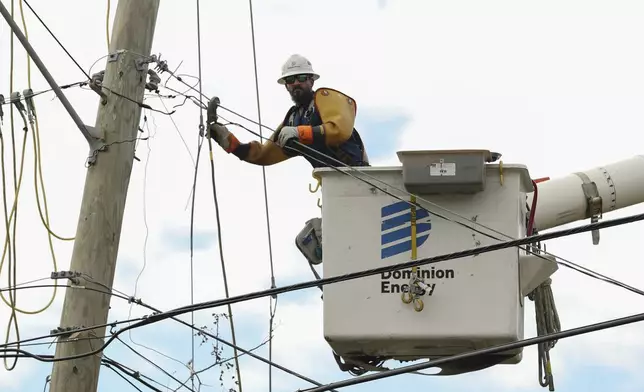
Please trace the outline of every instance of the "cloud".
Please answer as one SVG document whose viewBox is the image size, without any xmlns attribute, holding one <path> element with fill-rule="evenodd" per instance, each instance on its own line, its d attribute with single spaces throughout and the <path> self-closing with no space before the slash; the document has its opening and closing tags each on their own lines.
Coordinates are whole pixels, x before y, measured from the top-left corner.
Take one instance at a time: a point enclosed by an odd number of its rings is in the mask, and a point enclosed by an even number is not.
<svg viewBox="0 0 644 392">
<path fill-rule="evenodd" d="M 358 111 L 356 122 L 356 127 L 362 137 L 371 160 L 388 159 L 395 153 L 395 148 L 398 143 L 403 131 L 412 118 L 403 112 L 387 110 L 386 108 L 373 108 L 369 107 Z"/>
<path fill-rule="evenodd" d="M 166 227 L 161 234 L 162 245 L 167 249 L 174 251 L 184 251 L 191 248 L 191 235 L 189 227 Z M 203 251 L 212 248 L 216 243 L 216 231 L 208 230 L 200 230 L 200 231 L 192 233 L 192 248 L 196 251 Z"/>
<path fill-rule="evenodd" d="M 502 152 L 505 163 L 526 163 L 533 177 L 558 176 L 642 153 L 642 99 L 641 52 L 629 50 L 644 33 L 642 4 L 631 2 L 607 5 L 575 1 L 526 5 L 507 1 L 414 2 L 330 1 L 319 3 L 273 0 L 254 3 L 254 12 L 262 122 L 270 126 L 278 125 L 291 103 L 282 86 L 275 84 L 283 60 L 296 51 L 308 56 L 322 77 L 316 85 L 337 88 L 355 98 L 359 106 L 357 127 L 377 165 L 399 164 L 394 152 L 401 149 L 484 148 Z M 199 109 L 188 101 L 172 117 L 146 112 L 153 139 L 139 144 L 129 187 L 114 288 L 136 296 L 162 310 L 226 297 L 219 248 L 223 249 L 229 295 L 237 295 L 271 287 L 271 272 L 262 171 L 214 147 L 213 155 L 223 241 L 218 243 L 207 142 L 201 151 L 195 212 L 195 250 L 191 266 L 188 237 L 190 218 L 189 198 L 197 153 Z M 223 106 L 257 119 L 248 4 L 219 1 L 201 2 L 203 92 L 220 96 Z M 43 167 L 52 230 L 65 237 L 74 237 L 86 173 L 87 145 L 58 100 L 50 92 L 37 97 Z M 589 374 L 613 382 L 610 390 L 629 391 L 642 384 L 636 366 L 644 353 L 641 326 L 635 325 L 560 341 L 552 352 L 557 389 L 606 390 L 605 384 L 588 382 Z M 322 215 L 315 203 L 322 193 L 310 194 L 311 168 L 302 158 L 296 158 L 266 170 L 273 271 L 278 286 L 313 279 L 309 266 L 294 245 L 294 237 L 309 218 Z M 352 377 L 338 369 L 323 335 L 324 305 L 317 288 L 278 296 L 273 361 L 323 383 Z M 635 313 L 643 302 L 630 293 L 563 268 L 553 278 L 553 289 L 564 329 Z M 504 366 L 457 377 L 398 376 L 349 388 L 356 391 L 402 390 L 427 386 L 444 391 L 539 391 L 535 349 L 530 348 L 519 365 Z M 602 231 L 602 243 L 593 247 L 587 234 L 548 242 L 548 250 L 635 286 L 643 271 L 632 246 L 641 236 L 641 223 Z M 104 21 L 105 5 L 88 10 L 80 0 L 65 0 L 63 9 L 58 3 L 32 0 L 33 7 L 86 70 L 106 52 Z M 28 138 L 18 217 L 18 282 L 48 277 L 53 267 L 46 234 L 34 202 L 33 146 Z M 153 48 L 182 73 L 197 76 L 195 6 L 162 3 Z M 191 358 L 192 332 L 171 320 L 132 331 L 134 339 L 182 362 L 133 345 L 144 355 L 183 379 L 187 374 L 184 364 Z M 26 8 L 30 40 L 58 82 L 64 84 L 85 78 Z M 239 346 L 250 348 L 260 343 L 268 334 L 269 300 L 264 298 L 232 305 Z M 0 369 L 2 391 L 40 390 L 52 366 L 22 358 L 13 373 Z M 61 288 L 52 307 L 35 315 L 19 315 L 21 338 L 40 336 L 59 325 L 64 292 Z M 246 356 L 240 359 L 245 390 L 268 391 L 268 365 Z M 108 348 L 108 355 L 166 384 L 169 377 L 116 342 Z M 64 90 L 84 122 L 94 123 L 99 97 L 91 91 L 77 88 Z M 47 304 L 52 288 L 19 291 L 19 306 L 35 311 Z M 0 91 L 8 96 L 8 35 L 3 23 L 0 41 Z M 293 391 L 311 384 L 274 368 L 273 391 Z M 27 87 L 26 56 L 16 41 L 15 91 Z M 58 270 L 68 270 L 74 242 L 53 241 Z M 6 114 L 3 125 L 6 170 L 12 178 L 11 132 Z M 113 297 L 109 320 L 125 320 L 132 305 Z M 101 388 L 116 389 L 130 386 L 104 368 L 101 372 Z M 196 325 L 212 325 L 212 313 L 228 311 L 222 307 L 194 313 Z M 210 348 L 196 346 L 197 368 L 212 364 Z M 534 307 L 529 301 L 525 313 L 526 336 L 534 336 Z M 31 77 L 34 90 L 49 88 L 33 63 Z M 86 15 L 71 26 L 63 13 L 82 8 Z M 203 382 L 218 386 L 219 368 L 206 373 Z M 54 350 L 46 345 L 22 347 L 32 352 L 50 355 Z M 605 215 L 609 218 L 643 211 L 641 205 Z M 230 127 L 243 142 L 257 139 L 241 128 Z M 256 131 L 258 127 L 222 110 L 221 114 Z M 149 315 L 152 310 L 133 305 L 132 317 Z M 299 34 L 298 21 L 315 20 L 305 34 Z M 165 111 L 158 98 L 148 96 L 145 103 Z M 15 135 L 19 162 L 22 134 L 20 122 Z M 0 321 L 9 319 L 8 306 L 0 306 Z M 227 324 L 222 323 L 222 336 L 231 339 Z M 268 347 L 263 345 L 256 354 L 268 357 Z M 170 110 L 181 101 L 164 100 Z M 7 282 L 6 263 L 0 281 Z M 169 82 L 174 89 L 185 89 L 179 83 Z M 104 58 L 91 71 L 104 68 Z M 190 313 L 180 318 L 191 322 Z"/>
</svg>

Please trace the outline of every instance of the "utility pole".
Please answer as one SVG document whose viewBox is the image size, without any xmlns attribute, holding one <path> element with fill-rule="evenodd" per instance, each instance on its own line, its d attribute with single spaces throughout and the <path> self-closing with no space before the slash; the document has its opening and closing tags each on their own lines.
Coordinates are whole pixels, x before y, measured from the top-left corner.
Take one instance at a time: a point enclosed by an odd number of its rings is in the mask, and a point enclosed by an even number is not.
<svg viewBox="0 0 644 392">
<path fill-rule="evenodd" d="M 71 273 L 82 274 L 71 279 L 81 279 L 84 285 L 105 292 L 113 285 L 123 217 L 134 154 L 134 142 L 137 137 L 141 111 L 141 107 L 133 101 L 142 102 L 147 78 L 147 65 L 150 60 L 141 55 L 150 56 L 160 0 L 119 0 L 110 43 L 110 55 L 108 59 L 102 84 L 107 100 L 105 104 L 100 102 L 94 130 L 104 138 L 107 149 L 97 153 L 95 162 L 88 168 L 70 267 Z M 82 355 L 100 348 L 104 342 L 100 337 L 105 335 L 106 328 L 102 327 L 74 334 L 73 329 L 106 324 L 111 296 L 103 293 L 80 289 L 67 289 L 59 328 L 71 329 L 69 336 L 60 337 L 56 348 L 55 359 L 78 355 Z M 50 392 L 93 392 L 97 390 L 102 353 L 77 359 L 54 362 L 50 388 Z"/>
</svg>

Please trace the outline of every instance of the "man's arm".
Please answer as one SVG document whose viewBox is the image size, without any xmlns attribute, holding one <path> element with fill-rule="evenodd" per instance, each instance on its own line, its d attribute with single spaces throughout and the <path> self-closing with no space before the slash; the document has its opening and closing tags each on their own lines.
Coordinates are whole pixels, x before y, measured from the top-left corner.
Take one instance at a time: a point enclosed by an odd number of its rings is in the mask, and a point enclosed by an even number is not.
<svg viewBox="0 0 644 392">
<path fill-rule="evenodd" d="M 322 121 L 322 125 L 313 127 L 309 126 L 302 126 L 298 127 L 299 139 L 301 143 L 309 145 L 316 145 L 337 146 L 348 140 L 351 136 L 354 128 L 357 108 L 354 100 L 343 93 L 329 88 L 321 88 L 316 91 L 314 98 L 316 109 L 320 116 Z"/>
<path fill-rule="evenodd" d="M 227 127 L 214 123 L 211 127 L 211 132 L 214 138 L 217 142 L 227 153 L 231 153 L 241 160 L 250 163 L 263 166 L 269 166 L 291 158 L 285 154 L 279 146 L 272 141 L 272 137 L 263 144 L 257 141 L 252 141 L 248 143 L 240 143 L 236 136 L 227 129 Z"/>
</svg>

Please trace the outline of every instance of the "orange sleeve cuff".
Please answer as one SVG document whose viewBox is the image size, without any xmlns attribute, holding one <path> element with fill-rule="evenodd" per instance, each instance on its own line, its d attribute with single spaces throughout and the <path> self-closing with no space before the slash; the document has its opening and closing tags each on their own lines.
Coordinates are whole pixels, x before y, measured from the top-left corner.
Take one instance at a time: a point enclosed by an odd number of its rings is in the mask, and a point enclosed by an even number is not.
<svg viewBox="0 0 644 392">
<path fill-rule="evenodd" d="M 312 144 L 313 142 L 313 126 L 303 125 L 297 127 L 299 137 L 300 141 L 304 144 Z"/>
<path fill-rule="evenodd" d="M 228 153 L 232 153 L 233 152 L 239 147 L 240 143 L 238 139 L 232 134 L 230 134 L 229 139 L 229 145 L 228 149 L 224 150 Z"/>
</svg>

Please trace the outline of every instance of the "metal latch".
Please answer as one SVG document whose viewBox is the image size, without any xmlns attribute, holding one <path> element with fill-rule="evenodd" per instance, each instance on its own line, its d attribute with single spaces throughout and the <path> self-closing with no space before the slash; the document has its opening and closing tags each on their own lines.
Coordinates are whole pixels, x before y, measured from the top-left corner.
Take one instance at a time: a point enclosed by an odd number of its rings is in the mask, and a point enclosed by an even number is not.
<svg viewBox="0 0 644 392">
<path fill-rule="evenodd" d="M 591 219 L 591 223 L 597 223 L 602 217 L 603 201 L 598 191 L 596 183 L 591 181 L 585 173 L 579 172 L 576 175 L 581 178 L 583 182 L 582 187 L 587 204 L 586 217 Z M 599 230 L 592 230 L 592 236 L 593 244 L 598 246 L 600 239 Z"/>
</svg>

